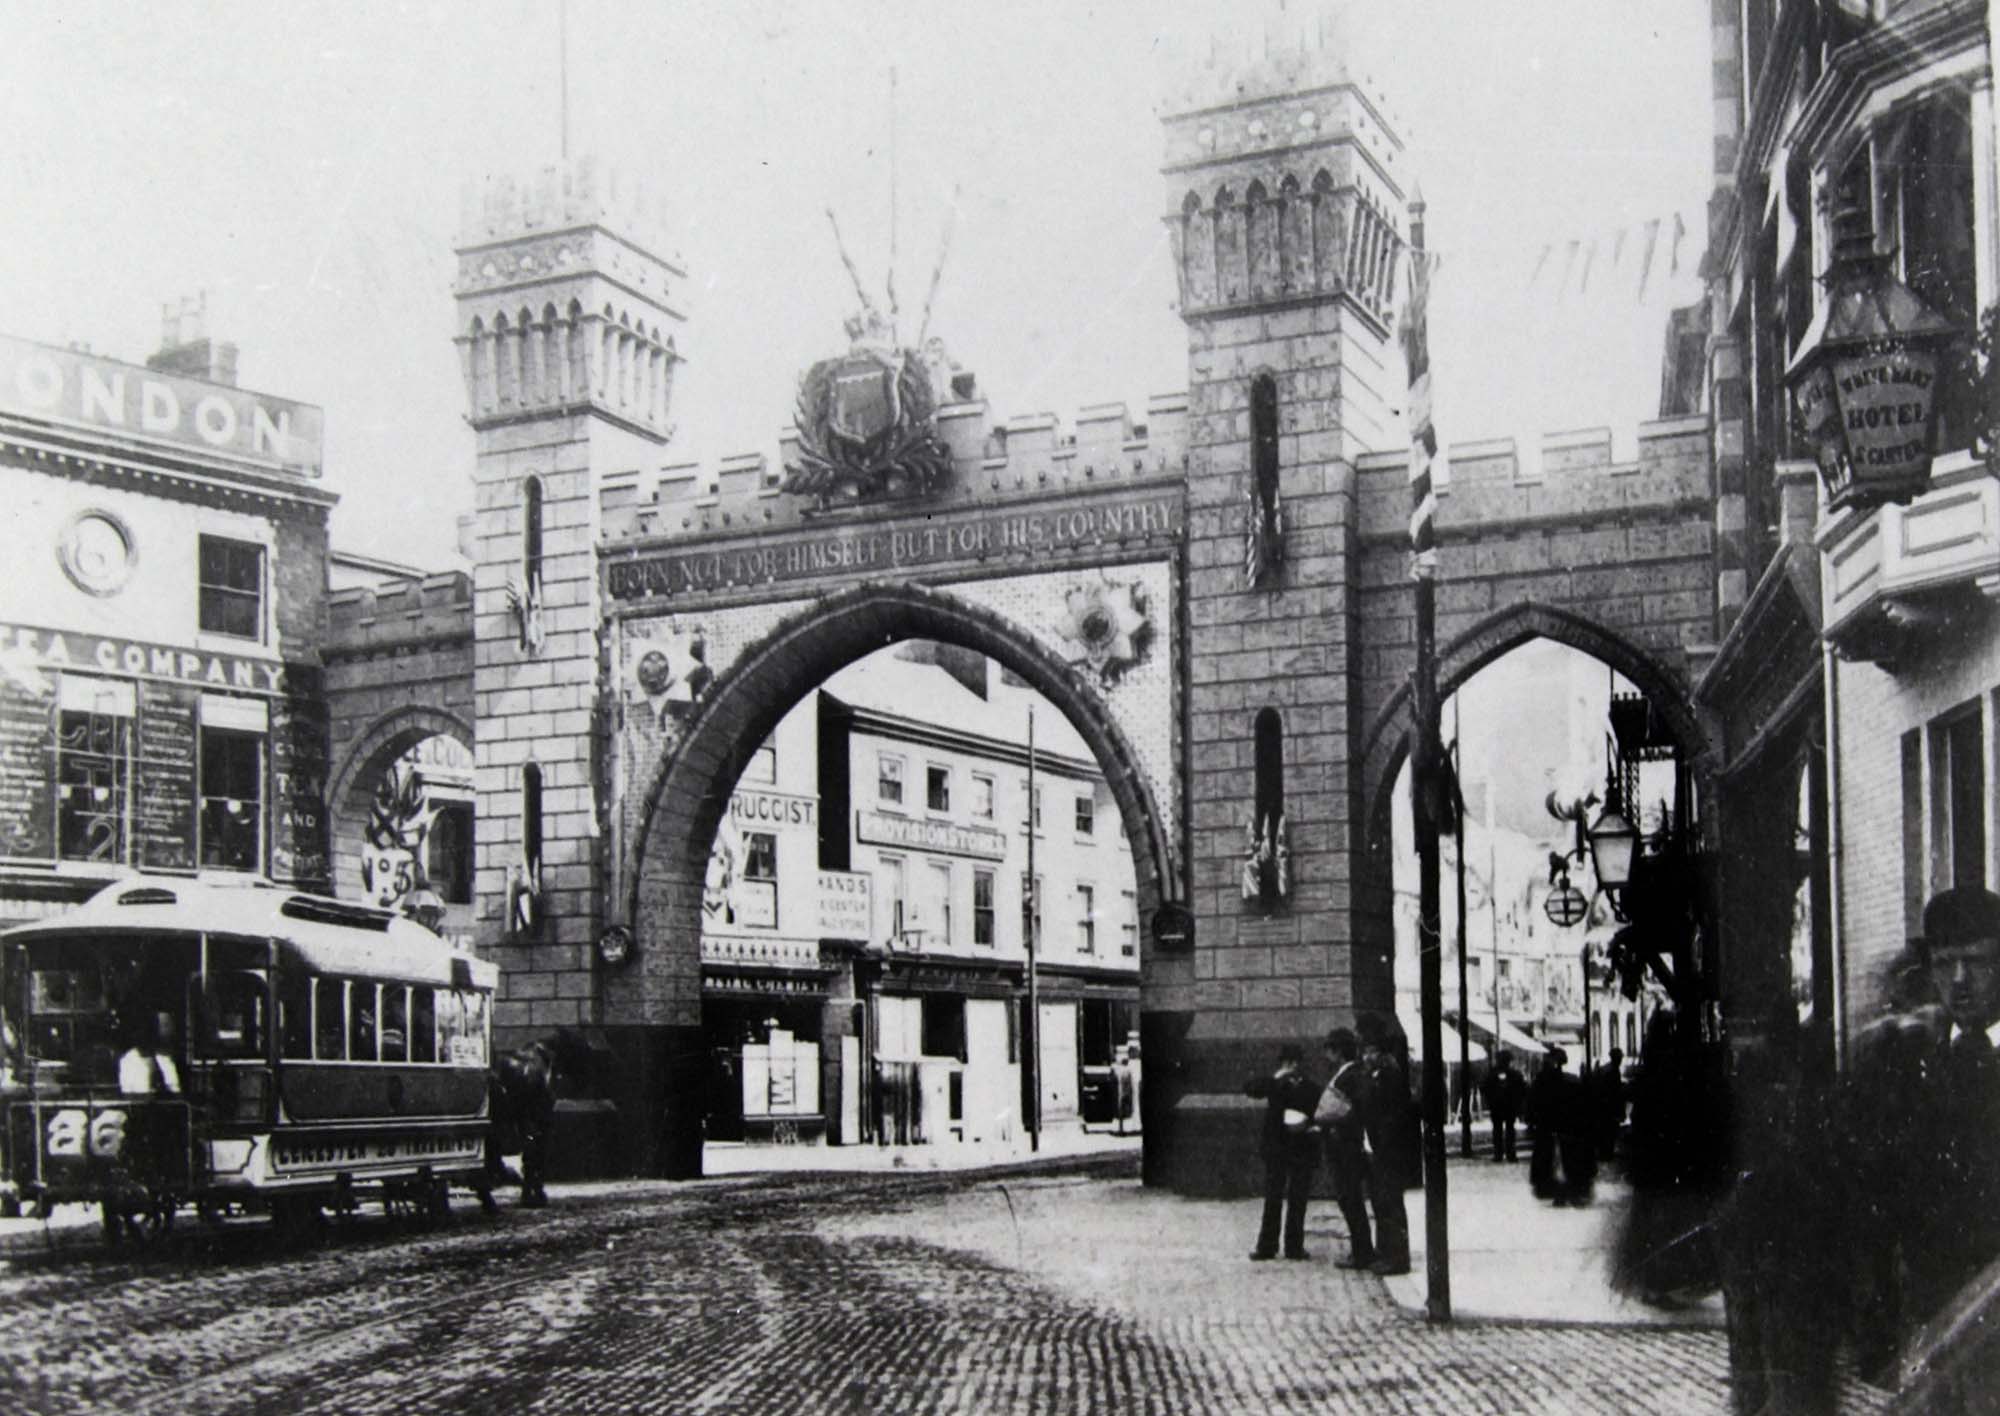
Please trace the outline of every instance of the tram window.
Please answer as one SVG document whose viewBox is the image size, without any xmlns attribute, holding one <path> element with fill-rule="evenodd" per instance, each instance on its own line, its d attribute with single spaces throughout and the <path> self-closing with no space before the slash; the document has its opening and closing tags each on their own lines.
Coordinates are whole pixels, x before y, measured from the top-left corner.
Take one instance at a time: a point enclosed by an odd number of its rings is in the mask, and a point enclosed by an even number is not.
<svg viewBox="0 0 2000 1416">
<path fill-rule="evenodd" d="M 453 991 L 441 989 L 435 992 L 438 1061 L 454 1064 L 457 1060 L 455 1044 L 463 1031 L 463 1012 L 460 995 Z"/>
<path fill-rule="evenodd" d="M 456 991 L 450 996 L 452 1000 L 447 1030 L 446 1060 L 456 1066 L 486 1066 L 486 1031 L 485 998 L 480 993 Z"/>
<path fill-rule="evenodd" d="M 346 1056 L 345 985 L 341 980 L 321 979 L 316 981 L 316 1056 L 322 1060 L 343 1060 Z"/>
<path fill-rule="evenodd" d="M 46 1061 L 67 1062 L 78 1060 L 92 1041 L 108 1044 L 108 1020 L 100 976 L 93 970 L 35 970 L 31 976 L 29 1039 L 32 1055 Z"/>
<path fill-rule="evenodd" d="M 312 979 L 298 974 L 281 975 L 279 986 L 279 1014 L 282 1056 L 288 1059 L 308 1059 L 312 1056 L 311 1039 L 311 1001 Z"/>
<path fill-rule="evenodd" d="M 206 1040 L 214 1056 L 233 1058 L 258 1058 L 264 1055 L 266 997 L 262 977 L 252 973 L 226 972 L 210 976 L 205 1004 Z"/>
<path fill-rule="evenodd" d="M 377 1061 L 377 985 L 358 981 L 351 984 L 349 1020 L 349 1060 Z"/>
<path fill-rule="evenodd" d="M 380 1040 L 380 1057 L 385 1062 L 399 1062 L 407 1060 L 407 989 L 399 985 L 383 985 Z"/>
<path fill-rule="evenodd" d="M 409 1036 L 411 1062 L 429 1063 L 437 1061 L 436 1011 L 433 990 L 422 987 L 412 989 Z"/>
</svg>

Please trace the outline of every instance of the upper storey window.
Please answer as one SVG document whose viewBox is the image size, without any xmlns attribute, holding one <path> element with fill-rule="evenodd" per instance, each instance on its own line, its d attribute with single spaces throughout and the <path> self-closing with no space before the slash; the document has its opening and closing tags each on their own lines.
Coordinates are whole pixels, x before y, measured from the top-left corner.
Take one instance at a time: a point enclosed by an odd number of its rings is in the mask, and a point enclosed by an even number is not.
<svg viewBox="0 0 2000 1416">
<path fill-rule="evenodd" d="M 203 632 L 256 640 L 262 638 L 263 615 L 264 547 L 255 543 L 205 535 L 198 539 L 198 568 L 199 628 Z"/>
</svg>

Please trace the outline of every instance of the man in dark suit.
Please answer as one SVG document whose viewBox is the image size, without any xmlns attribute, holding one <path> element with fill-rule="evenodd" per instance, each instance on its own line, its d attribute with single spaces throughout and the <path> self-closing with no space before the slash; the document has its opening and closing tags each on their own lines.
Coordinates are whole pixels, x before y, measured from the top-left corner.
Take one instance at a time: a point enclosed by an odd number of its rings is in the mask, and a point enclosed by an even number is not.
<svg viewBox="0 0 2000 1416">
<path fill-rule="evenodd" d="M 1364 1014 L 1357 1024 L 1366 1076 L 1361 1116 L 1369 1150 L 1369 1186 L 1375 1225 L 1376 1257 L 1370 1270 L 1383 1276 L 1410 1272 L 1409 1229 L 1403 1191 L 1420 1181 L 1420 1135 L 1411 1127 L 1415 1112 L 1402 1059 L 1402 1031 L 1379 1014 Z"/>
<path fill-rule="evenodd" d="M 2000 1252 L 2000 1057 L 1993 1044 L 2000 1031 L 2000 896 L 1977 886 L 1961 886 L 1935 895 L 1924 909 L 1922 938 L 1915 941 L 1945 1018 L 1944 1034 L 1927 1060 L 1909 1110 L 1916 1121 L 1913 1190 L 1898 1208 L 1914 1223 L 1904 1249 L 1911 1272 L 1915 1317 L 1932 1313 Z"/>
<path fill-rule="evenodd" d="M 1520 1073 L 1514 1069 L 1511 1054 L 1503 1049 L 1497 1053 L 1494 1067 L 1482 1082 L 1482 1093 L 1493 1125 L 1493 1161 L 1503 1163 L 1517 1160 L 1516 1126 L 1526 1091 L 1526 1085 Z"/>
<path fill-rule="evenodd" d="M 1310 1123 L 1321 1089 L 1302 1069 L 1302 1049 L 1289 1043 L 1281 1049 L 1276 1070 L 1268 1076 L 1251 1077 L 1245 1084 L 1246 1094 L 1266 1101 L 1260 1149 L 1265 1168 L 1265 1205 L 1257 1244 L 1248 1257 L 1259 1262 L 1277 1257 L 1282 1220 L 1284 1258 L 1301 1261 L 1309 1257 L 1304 1247 L 1304 1222 L 1319 1141 Z"/>
<path fill-rule="evenodd" d="M 1347 1269 L 1371 1269 L 1375 1257 L 1372 1231 L 1365 1196 L 1368 1174 L 1362 1107 L 1365 1078 L 1356 1034 L 1347 1028 L 1334 1028 L 1325 1038 L 1325 1050 L 1332 1074 L 1314 1116 L 1324 1136 L 1333 1175 L 1335 1197 L 1348 1229 L 1351 1252 L 1336 1266 Z"/>
</svg>

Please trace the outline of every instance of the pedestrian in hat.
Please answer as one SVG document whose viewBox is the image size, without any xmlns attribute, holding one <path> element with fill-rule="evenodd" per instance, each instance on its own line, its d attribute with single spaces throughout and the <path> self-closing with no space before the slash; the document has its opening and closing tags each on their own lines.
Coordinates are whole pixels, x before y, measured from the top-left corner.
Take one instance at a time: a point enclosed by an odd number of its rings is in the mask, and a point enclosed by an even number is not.
<svg viewBox="0 0 2000 1416">
<path fill-rule="evenodd" d="M 1284 1258 L 1301 1261 L 1309 1257 L 1304 1245 L 1305 1218 L 1319 1142 L 1311 1120 L 1322 1089 L 1302 1070 L 1303 1052 L 1296 1044 L 1286 1044 L 1279 1052 L 1276 1069 L 1268 1075 L 1254 1076 L 1245 1083 L 1245 1093 L 1266 1101 L 1260 1146 L 1265 1172 L 1265 1201 L 1259 1237 L 1249 1257 L 1256 1262 L 1278 1257 L 1281 1228 Z"/>
</svg>

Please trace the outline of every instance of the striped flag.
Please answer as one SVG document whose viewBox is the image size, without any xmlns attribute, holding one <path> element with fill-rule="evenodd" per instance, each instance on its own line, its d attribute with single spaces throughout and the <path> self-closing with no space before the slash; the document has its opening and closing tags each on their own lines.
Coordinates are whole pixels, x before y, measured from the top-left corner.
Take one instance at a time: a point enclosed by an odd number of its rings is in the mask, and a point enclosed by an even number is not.
<svg viewBox="0 0 2000 1416">
<path fill-rule="evenodd" d="M 1434 520 L 1437 506 L 1431 480 L 1431 469 L 1437 446 L 1431 413 L 1430 360 L 1428 346 L 1428 295 L 1436 261 L 1424 249 L 1420 206 L 1413 213 L 1410 259 L 1410 284 L 1400 332 L 1409 377 L 1408 418 L 1411 440 L 1409 479 L 1411 498 L 1410 536 L 1413 555 L 1412 577 L 1418 579 L 1435 579 L 1437 562 Z"/>
</svg>

